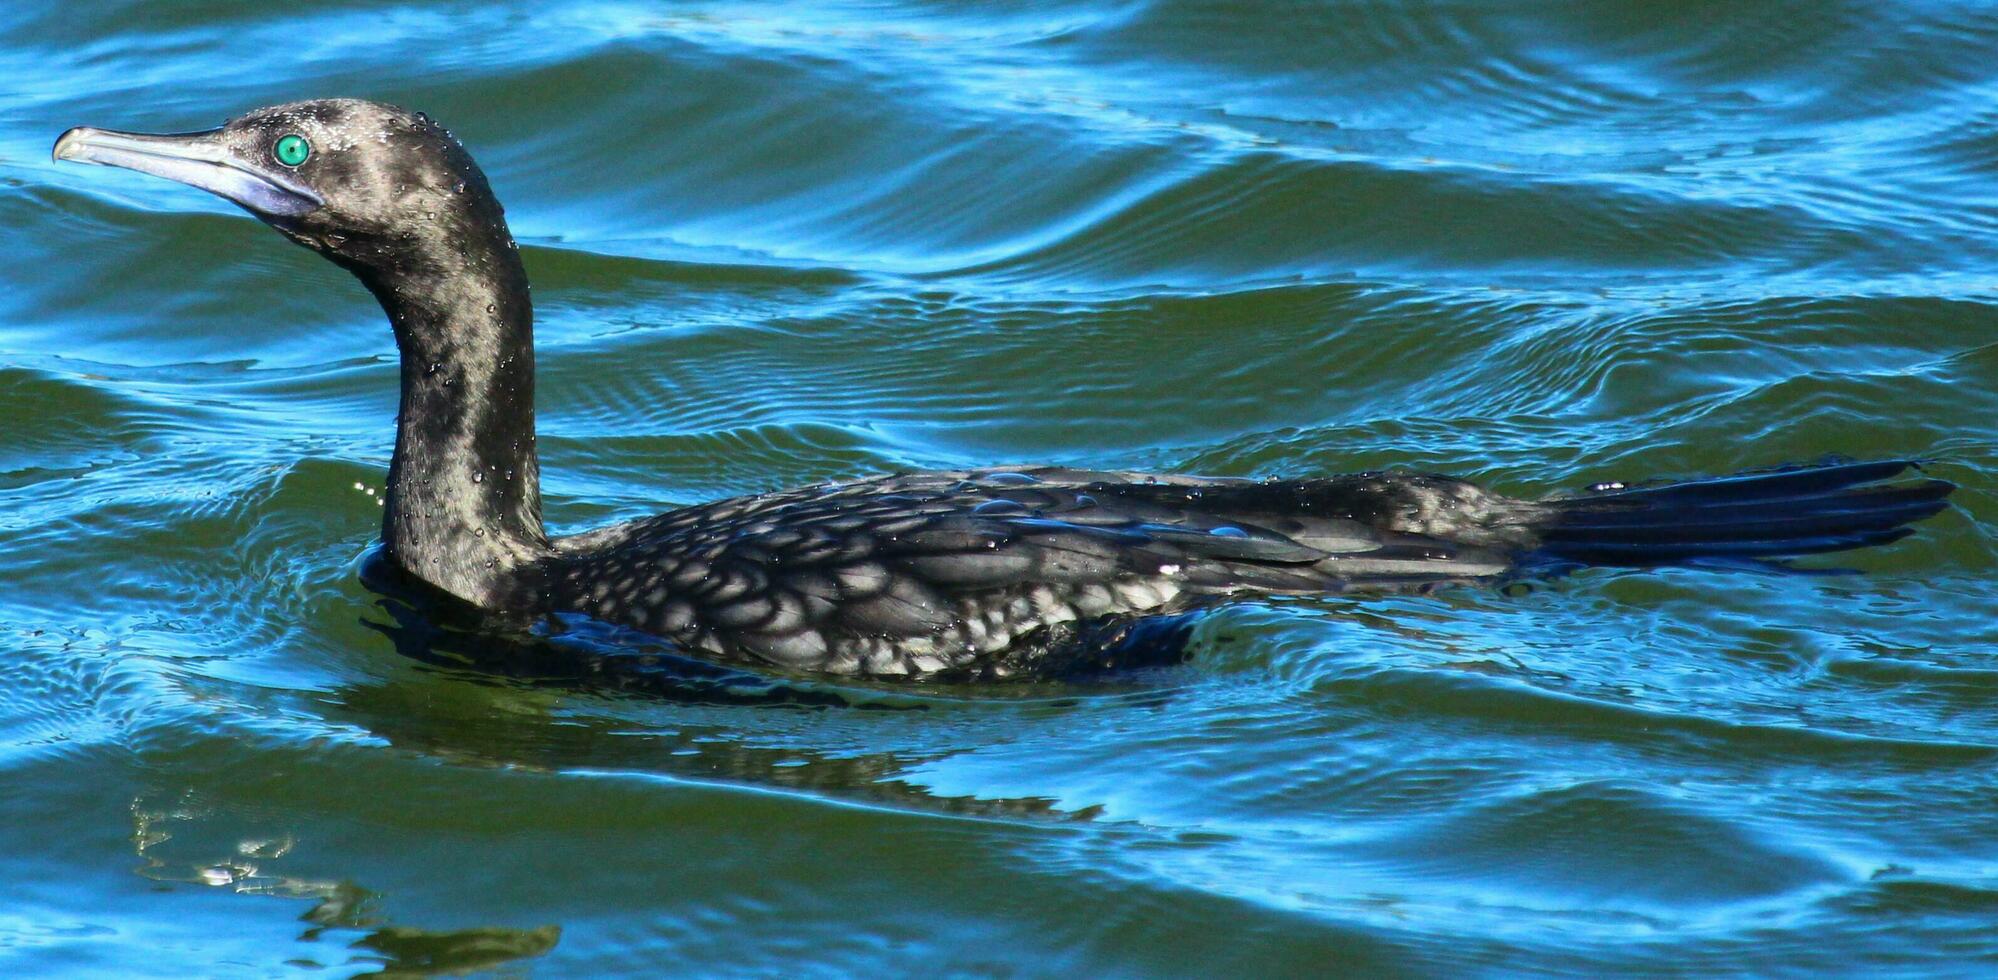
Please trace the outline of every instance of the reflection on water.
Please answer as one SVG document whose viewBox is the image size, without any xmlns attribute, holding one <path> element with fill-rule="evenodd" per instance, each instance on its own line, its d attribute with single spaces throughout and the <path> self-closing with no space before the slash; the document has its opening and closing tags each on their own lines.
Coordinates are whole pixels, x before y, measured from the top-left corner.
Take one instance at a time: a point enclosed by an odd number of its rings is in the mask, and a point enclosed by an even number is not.
<svg viewBox="0 0 1998 980">
<path fill-rule="evenodd" d="M 406 588 L 395 588 L 376 603 L 390 622 L 363 621 L 392 640 L 398 653 L 434 668 L 477 700 L 478 708 L 461 714 L 440 710 L 434 690 L 401 682 L 342 686 L 331 718 L 349 722 L 390 743 L 461 762 L 548 769 L 605 769 L 812 794 L 839 800 L 995 818 L 1030 817 L 1090 818 L 1095 807 L 1065 813 L 1046 798 L 943 797 L 901 778 L 906 771 L 981 744 L 976 732 L 957 731 L 959 747 L 928 738 L 923 718 L 905 727 L 920 745 L 893 751 L 822 751 L 803 744 L 758 745 L 758 729 L 835 728 L 852 712 L 948 713 L 937 725 L 958 728 L 1004 722 L 981 717 L 985 706 L 1007 706 L 1037 714 L 1059 713 L 1083 702 L 1157 708 L 1173 698 L 1173 675 L 1158 668 L 1119 668 L 1115 646 L 1103 654 L 1110 666 L 1061 681 L 986 683 L 835 682 L 820 678 L 771 676 L 690 659 L 650 637 L 577 619 L 556 624 L 558 631 L 511 634 L 459 628 L 434 605 Z M 1164 618 L 1120 635 L 1140 658 L 1179 658 L 1199 615 Z M 649 728 L 620 713 L 626 707 L 650 717 L 673 705 L 698 710 L 711 724 L 690 724 L 691 709 L 670 727 Z"/>
<path fill-rule="evenodd" d="M 297 938 L 327 952 L 314 957 L 298 956 L 285 964 L 314 970 L 329 967 L 370 967 L 370 974 L 386 976 L 458 975 L 540 956 L 556 946 L 562 931 L 555 924 L 531 929 L 488 927 L 435 931 L 385 924 L 380 896 L 350 881 L 292 878 L 281 873 L 282 860 L 296 845 L 295 839 L 242 839 L 219 858 L 213 841 L 202 839 L 222 821 L 210 821 L 199 801 L 186 796 L 156 803 L 143 799 L 132 802 L 133 845 L 141 861 L 139 873 L 151 880 L 229 889 L 238 894 L 311 901 L 311 905 L 298 919 L 306 924 Z"/>
</svg>

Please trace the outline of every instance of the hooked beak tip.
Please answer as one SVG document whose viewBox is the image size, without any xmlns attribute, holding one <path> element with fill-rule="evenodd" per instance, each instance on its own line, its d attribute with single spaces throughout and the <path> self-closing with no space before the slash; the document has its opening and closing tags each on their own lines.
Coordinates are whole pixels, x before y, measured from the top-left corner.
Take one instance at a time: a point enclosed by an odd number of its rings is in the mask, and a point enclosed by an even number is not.
<svg viewBox="0 0 1998 980">
<path fill-rule="evenodd" d="M 88 127 L 75 127 L 66 131 L 58 138 L 52 150 L 52 160 L 57 161 L 78 160 L 82 162 L 93 162 L 85 154 L 85 146 L 88 139 L 95 131 Z"/>
</svg>

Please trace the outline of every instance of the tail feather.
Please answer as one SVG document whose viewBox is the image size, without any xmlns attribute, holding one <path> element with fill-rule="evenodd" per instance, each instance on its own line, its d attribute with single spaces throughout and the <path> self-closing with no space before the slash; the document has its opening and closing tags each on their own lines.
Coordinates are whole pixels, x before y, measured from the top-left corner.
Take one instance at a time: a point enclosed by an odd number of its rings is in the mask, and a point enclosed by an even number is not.
<svg viewBox="0 0 1998 980">
<path fill-rule="evenodd" d="M 1919 466 L 1914 460 L 1901 459 L 1869 462 L 1837 461 L 1747 472 L 1730 476 L 1625 488 L 1618 483 L 1612 491 L 1600 491 L 1575 499 L 1599 501 L 1617 499 L 1669 500 L 1689 502 L 1707 500 L 1731 503 L 1819 495 L 1859 485 L 1875 483 Z"/>
<path fill-rule="evenodd" d="M 1943 511 L 1955 484 L 1935 479 L 1882 483 L 1916 466 L 1911 460 L 1860 463 L 1840 462 L 1633 488 L 1620 487 L 1547 502 L 1549 514 L 1539 528 L 1540 544 L 1534 555 L 1546 560 L 1592 564 L 1637 565 L 1672 564 L 1711 558 L 1781 558 L 1887 544 L 1913 532 L 1907 525 Z"/>
</svg>

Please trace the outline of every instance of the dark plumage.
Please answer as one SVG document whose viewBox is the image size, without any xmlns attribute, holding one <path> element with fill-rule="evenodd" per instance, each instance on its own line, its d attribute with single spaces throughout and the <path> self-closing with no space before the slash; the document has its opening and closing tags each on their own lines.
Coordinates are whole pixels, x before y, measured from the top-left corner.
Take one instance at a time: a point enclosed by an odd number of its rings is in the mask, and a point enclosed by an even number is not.
<svg viewBox="0 0 1998 980">
<path fill-rule="evenodd" d="M 1951 484 L 1924 479 L 1893 481 L 1909 462 L 1832 464 L 1538 501 L 1509 499 L 1444 476 L 1382 473 L 1270 482 L 1046 469 L 908 474 L 715 502 L 566 538 L 547 538 L 541 520 L 534 438 L 532 316 L 525 274 L 499 204 L 478 167 L 451 136 L 422 115 L 359 100 L 325 100 L 260 109 L 209 133 L 151 136 L 79 129 L 63 134 L 54 156 L 142 170 L 212 190 L 357 275 L 387 310 L 401 355 L 401 405 L 382 536 L 388 560 L 412 578 L 505 622 L 573 611 L 668 638 L 708 658 L 845 674 L 908 675 L 1028 673 L 1067 657 L 1060 646 L 1124 637 L 1126 625 L 1231 595 L 1413 589 L 1499 578 L 1541 566 L 1770 559 L 1886 543 L 1944 507 Z"/>
</svg>

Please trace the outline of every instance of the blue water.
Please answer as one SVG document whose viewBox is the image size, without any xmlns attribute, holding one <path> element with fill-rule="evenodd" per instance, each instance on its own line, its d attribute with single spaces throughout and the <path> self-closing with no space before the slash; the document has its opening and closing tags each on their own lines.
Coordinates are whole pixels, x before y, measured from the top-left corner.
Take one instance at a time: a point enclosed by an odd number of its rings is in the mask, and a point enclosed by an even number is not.
<svg viewBox="0 0 1998 980">
<path fill-rule="evenodd" d="M 19 975 L 906 973 L 971 975 L 1795 972 L 1973 974 L 1998 964 L 1998 594 L 1998 11 L 1979 3 L 1710 2 L 432 3 L 78 2 L 0 10 L 0 659 L 0 973 Z M 1451 472 L 1521 496 L 1821 458 L 1914 455 L 1963 489 L 1914 539 L 1816 563 L 1857 575 L 1591 571 L 1529 588 L 1242 603 L 1205 621 L 1189 664 L 1091 683 L 981 689 L 795 685 L 800 697 L 662 696 L 520 682 L 400 650 L 357 571 L 378 527 L 397 385 L 393 342 L 372 300 L 343 273 L 214 198 L 137 175 L 50 163 L 49 144 L 69 125 L 195 130 L 257 105 L 337 94 L 421 108 L 453 129 L 492 176 L 537 287 L 542 452 L 550 522 L 563 532 L 695 501 L 894 469 L 1022 462 L 1262 476 L 1405 467 Z"/>
</svg>

